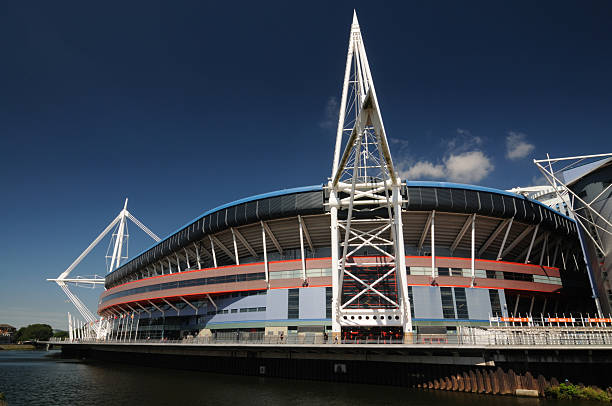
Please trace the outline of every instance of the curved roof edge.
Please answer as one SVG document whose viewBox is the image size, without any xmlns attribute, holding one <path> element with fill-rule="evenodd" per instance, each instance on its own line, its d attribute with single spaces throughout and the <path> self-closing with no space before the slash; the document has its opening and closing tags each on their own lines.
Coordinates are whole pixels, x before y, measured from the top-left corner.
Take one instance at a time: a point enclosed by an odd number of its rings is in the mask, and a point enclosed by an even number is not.
<svg viewBox="0 0 612 406">
<path fill-rule="evenodd" d="M 174 231 L 168 234 L 157 242 L 128 259 L 125 263 L 126 264 L 160 244 L 187 227 L 204 217 L 217 211 L 239 204 L 262 199 L 296 193 L 319 191 L 323 189 L 323 185 L 313 185 L 309 186 L 298 187 L 269 192 L 250 196 L 243 198 L 215 207 L 212 209 L 208 210 L 199 216 L 186 223 Z M 106 275 L 111 275 L 114 271 L 112 271 Z"/>
<path fill-rule="evenodd" d="M 429 181 L 404 181 L 407 187 L 413 186 L 414 187 L 437 187 L 456 188 L 500 194 L 529 201 L 539 205 L 575 223 L 575 220 L 561 213 L 549 206 L 548 206 L 537 200 L 531 199 L 525 196 L 511 192 L 503 190 L 492 188 L 474 185 L 449 182 Z"/>
<path fill-rule="evenodd" d="M 226 203 L 206 211 L 199 216 L 186 223 L 160 240 L 129 259 L 124 265 L 127 264 L 157 246 L 204 217 L 221 210 L 240 204 L 267 198 L 280 196 L 298 193 L 320 191 L 324 189 L 324 184 L 314 185 L 284 189 L 250 196 Z M 432 187 L 462 189 L 478 191 L 499 194 L 532 202 L 537 204 L 550 211 L 575 223 L 575 220 L 536 200 L 530 199 L 522 195 L 498 189 L 467 184 L 449 182 L 429 181 L 404 181 L 405 187 Z M 105 275 L 108 276 L 113 274 L 116 270 Z"/>
</svg>

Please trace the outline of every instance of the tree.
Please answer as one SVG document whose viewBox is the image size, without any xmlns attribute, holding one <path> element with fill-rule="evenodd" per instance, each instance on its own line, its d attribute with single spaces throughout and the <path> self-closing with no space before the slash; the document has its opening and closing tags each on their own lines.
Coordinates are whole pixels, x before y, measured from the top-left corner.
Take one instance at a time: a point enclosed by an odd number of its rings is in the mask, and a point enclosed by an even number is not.
<svg viewBox="0 0 612 406">
<path fill-rule="evenodd" d="M 33 324 L 21 328 L 17 331 L 16 338 L 17 341 L 25 341 L 34 340 L 45 341 L 49 339 L 53 334 L 52 327 L 46 324 Z"/>
<path fill-rule="evenodd" d="M 53 337 L 56 338 L 68 338 L 69 336 L 68 332 L 66 331 L 61 330 L 57 330 L 53 333 Z"/>
</svg>

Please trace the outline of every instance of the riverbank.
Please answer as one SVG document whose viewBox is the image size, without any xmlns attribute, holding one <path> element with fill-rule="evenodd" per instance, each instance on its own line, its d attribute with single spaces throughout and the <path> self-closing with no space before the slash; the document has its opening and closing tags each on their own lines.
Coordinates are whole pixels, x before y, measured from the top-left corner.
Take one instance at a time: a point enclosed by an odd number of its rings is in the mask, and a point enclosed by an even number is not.
<svg viewBox="0 0 612 406">
<path fill-rule="evenodd" d="M 5 350 L 32 350 L 36 349 L 36 347 L 30 344 L 1 344 L 0 347 L 0 351 Z"/>
<path fill-rule="evenodd" d="M 102 362 L 91 359 L 63 359 L 58 352 L 32 351 L 1 351 L 0 356 L 0 391 L 4 392 L 9 406 L 47 406 L 58 403 L 73 406 L 140 405 L 157 406 L 181 404 L 192 405 L 228 405 L 303 406 L 308 405 L 363 406 L 379 405 L 390 406 L 491 406 L 543 406 L 543 400 L 505 396 L 493 397 L 484 394 L 443 391 L 426 391 L 401 386 L 352 384 L 345 383 L 307 380 L 293 380 L 263 376 L 230 375 L 187 370 L 161 368 L 154 366 L 147 367 L 123 363 Z M 568 406 L 567 401 L 545 400 L 545 406 Z M 598 406 L 590 401 L 572 401 L 571 406 Z"/>
</svg>

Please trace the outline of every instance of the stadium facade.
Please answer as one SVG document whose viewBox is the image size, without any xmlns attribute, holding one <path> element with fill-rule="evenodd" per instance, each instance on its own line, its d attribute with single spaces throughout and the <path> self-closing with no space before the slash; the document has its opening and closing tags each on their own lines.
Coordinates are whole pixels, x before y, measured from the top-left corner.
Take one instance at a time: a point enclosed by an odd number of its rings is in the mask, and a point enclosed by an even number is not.
<svg viewBox="0 0 612 406">
<path fill-rule="evenodd" d="M 245 333 L 272 336 L 331 333 L 335 338 L 400 337 L 415 332 L 453 331 L 460 325 L 488 325 L 492 316 L 515 317 L 533 314 L 594 313 L 575 220 L 539 202 L 514 193 L 476 186 L 441 182 L 402 181 L 394 168 L 356 15 L 351 30 L 332 173 L 328 183 L 253 196 L 210 210 L 108 274 L 98 305 L 98 314 L 111 322 L 107 335 L 116 336 L 122 330 L 122 320 L 138 316 L 137 338 L 181 338 L 187 336 L 219 336 Z"/>
<path fill-rule="evenodd" d="M 262 332 L 266 334 L 322 332 L 331 329 L 332 276 L 330 218 L 324 186 L 311 186 L 254 196 L 209 211 L 106 276 L 106 290 L 101 296 L 97 313 L 110 318 L 140 311 L 139 336 L 155 338 L 242 332 Z M 405 258 L 414 329 L 430 332 L 433 326 L 446 329 L 462 325 L 488 324 L 490 315 L 503 316 L 592 311 L 591 304 L 583 299 L 589 296 L 574 221 L 537 202 L 504 191 L 473 186 L 438 182 L 406 182 L 402 188 Z M 345 278 L 343 288 L 345 293 L 356 289 L 355 283 Z M 362 298 L 374 308 L 383 304 L 371 296 Z M 361 328 L 364 334 L 383 333 L 380 327 Z M 355 256 L 365 259 L 378 256 L 364 249 Z M 472 239 L 475 250 L 474 273 L 471 267 Z M 395 287 L 386 284 L 386 293 L 394 295 Z M 359 330 L 348 326 L 346 333 Z M 389 334 L 398 332 L 390 327 Z"/>
</svg>

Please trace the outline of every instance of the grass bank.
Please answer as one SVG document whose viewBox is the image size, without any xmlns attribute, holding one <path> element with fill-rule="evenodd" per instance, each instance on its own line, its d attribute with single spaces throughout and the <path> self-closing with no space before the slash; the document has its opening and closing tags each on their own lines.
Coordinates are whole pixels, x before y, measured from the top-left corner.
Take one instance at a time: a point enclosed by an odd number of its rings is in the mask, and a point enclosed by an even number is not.
<svg viewBox="0 0 612 406">
<path fill-rule="evenodd" d="M 0 350 L 33 350 L 36 348 L 32 345 L 28 344 L 0 344 Z"/>
<path fill-rule="evenodd" d="M 557 399 L 572 400 L 577 399 L 598 401 L 608 403 L 612 401 L 612 396 L 607 392 L 596 387 L 587 386 L 587 387 L 563 383 L 558 385 L 552 386 L 545 390 L 545 394 L 547 398 Z"/>
</svg>

